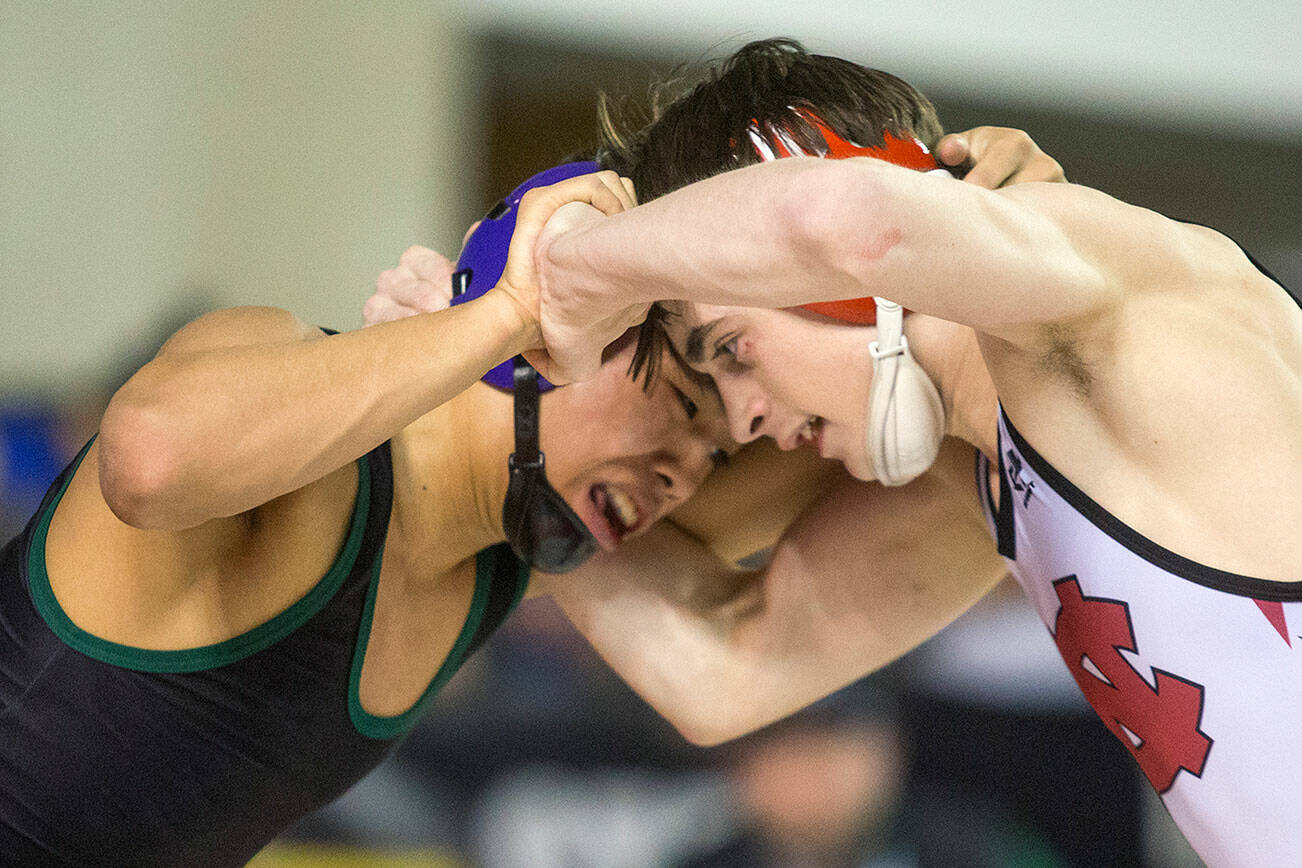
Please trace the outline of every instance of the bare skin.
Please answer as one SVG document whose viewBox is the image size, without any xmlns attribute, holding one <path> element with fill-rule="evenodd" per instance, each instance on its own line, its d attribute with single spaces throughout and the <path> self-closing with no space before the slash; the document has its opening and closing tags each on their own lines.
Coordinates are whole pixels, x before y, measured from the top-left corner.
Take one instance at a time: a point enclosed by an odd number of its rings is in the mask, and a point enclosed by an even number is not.
<svg viewBox="0 0 1302 868">
<path fill-rule="evenodd" d="M 465 620 L 472 590 L 475 552 L 503 539 L 500 514 L 511 435 L 511 399 L 476 380 L 492 364 L 540 345 L 536 308 L 514 250 L 502 285 L 477 301 L 331 337 L 277 309 L 249 308 L 215 312 L 182 329 L 112 400 L 96 440 L 52 518 L 45 560 L 56 598 L 75 624 L 99 638 L 138 648 L 174 651 L 222 642 L 267 621 L 307 593 L 337 556 L 351 514 L 358 476 L 355 459 L 387 438 L 393 450 L 394 500 L 360 690 L 362 706 L 373 715 L 396 715 L 410 708 L 431 681 Z M 689 734 L 706 741 L 728 737 L 804 703 L 783 689 L 722 718 L 716 701 L 688 688 L 695 674 L 744 675 L 701 656 L 689 666 L 668 654 L 648 621 L 672 612 L 679 636 L 722 636 L 719 617 L 768 581 L 810 588 L 811 597 L 790 597 L 769 623 L 776 634 L 836 586 L 796 582 L 804 568 L 738 572 L 729 561 L 770 543 L 804 507 L 851 483 L 835 465 L 808 454 L 754 449 L 692 508 L 686 502 L 731 442 L 716 392 L 667 361 L 664 378 L 649 392 L 626 376 L 627 349 L 610 360 L 593 380 L 549 393 L 542 401 L 542 436 L 551 480 L 609 549 L 574 574 L 534 576 L 530 593 L 554 593 L 622 673 Z M 975 506 L 938 489 L 914 509 L 953 511 L 953 520 L 935 521 L 937 550 L 951 553 L 916 564 L 891 559 L 892 534 L 881 534 L 854 555 L 837 539 L 839 553 L 910 574 L 911 583 L 945 582 L 960 561 L 988 587 L 1002 571 L 987 546 L 983 569 L 973 555 Z M 626 186 L 607 172 L 530 198 L 520 224 L 540 226 L 565 202 L 581 201 L 612 214 L 633 204 Z M 589 490 L 597 484 L 622 488 L 637 505 L 638 521 L 628 534 L 617 534 L 592 505 Z M 763 661 L 729 639 L 715 651 L 753 666 Z M 824 693 L 856 674 L 849 665 L 821 678 Z M 685 567 L 648 573 L 646 564 L 672 555 Z M 666 540 L 666 546 L 631 547 L 642 534 Z M 960 610 L 981 592 L 965 589 L 952 604 Z M 897 652 L 874 644 L 869 665 Z M 958 450 L 952 471 L 964 474 L 969 456 Z M 764 630 L 743 635 L 769 648 Z M 657 522 L 675 510 L 678 525 Z M 456 338 L 475 333 L 473 346 Z"/>
<path fill-rule="evenodd" d="M 428 684 L 465 620 L 473 581 L 475 552 L 504 538 L 500 514 L 511 442 L 511 399 L 476 380 L 489 367 L 537 344 L 538 329 L 528 304 L 506 281 L 486 296 L 466 305 L 331 338 L 277 309 L 249 308 L 215 312 L 185 327 L 112 399 L 98 437 L 55 513 L 47 539 L 46 562 L 54 594 L 74 624 L 103 639 L 139 648 L 173 650 L 222 642 L 263 623 L 305 595 L 336 557 L 349 522 L 358 475 L 354 460 L 386 439 L 392 442 L 395 497 L 361 692 L 365 709 L 393 715 L 410 707 Z M 608 375 L 543 398 L 542 443 L 553 483 L 598 535 L 613 547 L 619 536 L 594 506 L 588 492 L 597 484 L 619 489 L 637 504 L 639 533 L 684 500 L 712 468 L 715 453 L 728 442 L 714 394 L 680 372 L 648 393 L 626 376 L 627 352 L 612 359 Z M 558 195 L 615 210 L 632 204 L 619 180 L 608 173 L 579 181 Z M 521 219 L 541 219 L 557 204 L 535 196 Z M 475 333 L 473 347 L 456 336 Z"/>
<path fill-rule="evenodd" d="M 790 308 L 807 302 L 880 296 L 917 311 L 906 325 L 913 354 L 940 386 L 950 429 L 991 457 L 1007 448 L 1002 479 L 1026 495 L 1002 507 L 1000 527 L 1015 572 L 1086 698 L 1138 762 L 1194 849 L 1210 864 L 1288 863 L 1298 848 L 1286 793 L 1296 779 L 1295 757 L 1255 761 L 1262 748 L 1287 740 L 1295 698 L 1268 667 L 1292 642 L 1280 601 L 1295 602 L 1302 565 L 1302 307 L 1231 241 L 1210 229 L 1180 223 L 1080 186 L 1035 184 L 991 191 L 875 161 L 790 158 L 723 173 L 616 217 L 597 219 L 579 207 L 558 213 L 539 264 L 544 329 L 557 373 L 581 376 L 602 323 L 658 294 L 680 300 L 670 337 L 692 364 L 716 377 L 736 438 L 772 437 L 785 446 L 810 441 L 862 480 L 873 477 L 872 452 L 865 454 L 865 396 L 874 376 L 862 350 L 877 332 Z M 743 673 L 761 692 L 800 700 L 800 684 L 821 670 L 787 666 L 801 651 L 764 655 L 773 645 L 818 645 L 810 654 L 830 667 L 870 645 L 909 647 L 909 600 L 941 611 L 975 581 L 932 597 L 937 584 L 903 588 L 887 580 L 888 605 L 873 605 L 881 584 L 863 585 L 846 598 L 805 600 L 758 644 L 767 665 Z M 1181 723 L 1140 708 L 1175 668 L 1198 703 Z M 817 626 L 848 610 L 845 628 L 873 638 L 847 647 L 820 639 L 839 634 Z M 1165 770 L 1150 762 L 1191 733 L 1204 740 Z M 780 612 L 784 585 L 765 579 L 759 612 Z M 1261 610 L 1246 632 L 1218 625 L 1228 612 Z M 1040 499 L 1023 479 L 1017 452 L 1040 473 Z M 1021 437 L 998 445 L 996 405 Z M 752 616 L 727 619 L 729 635 L 745 634 Z M 817 547 L 840 512 L 808 531 Z M 1213 739 L 1221 757 L 1205 765 Z"/>
<path fill-rule="evenodd" d="M 907 489 L 887 490 L 852 479 L 836 464 L 806 449 L 781 451 L 770 441 L 753 441 L 704 483 L 699 493 L 646 535 L 549 584 L 547 589 L 596 648 L 635 689 L 694 742 L 717 743 L 768 723 L 896 658 L 962 612 L 1004 576 L 971 484 L 972 452 L 957 439 L 949 440 L 931 471 Z M 1062 180 L 1061 169 L 1019 131 L 982 128 L 942 140 L 938 151 L 956 163 L 973 159 L 969 181 L 994 184 L 1027 179 Z M 382 275 L 366 308 L 368 321 L 382 322 L 447 302 L 439 294 L 454 266 L 427 248 L 411 248 L 394 269 Z M 775 555 L 767 568 L 743 570 L 732 565 L 740 558 L 775 544 Z"/>
<path fill-rule="evenodd" d="M 740 301 L 772 307 L 883 292 L 907 307 L 970 327 L 929 342 L 920 335 L 915 354 L 924 366 L 940 366 L 946 358 L 968 357 L 973 334 L 982 354 L 952 379 L 946 401 L 976 446 L 991 447 L 990 387 L 1024 435 L 1048 460 L 1100 504 L 1144 535 L 1193 560 L 1233 572 L 1293 582 L 1302 578 L 1302 542 L 1293 530 L 1302 518 L 1302 448 L 1295 433 L 1302 424 L 1302 311 L 1231 242 L 1209 229 L 1181 224 L 1082 187 L 1032 184 L 992 192 L 868 160 L 789 159 L 731 172 L 663 197 L 614 221 L 589 221 L 567 244 L 555 239 L 543 267 L 550 283 L 574 291 L 554 316 L 570 317 L 580 297 L 605 294 L 610 309 L 654 293 L 706 304 L 689 317 L 696 327 L 731 315 L 761 347 L 798 324 L 792 313 L 781 328 L 761 323 Z M 745 198 L 751 213 L 778 213 L 796 184 L 807 207 L 789 211 L 790 222 L 739 220 L 734 206 Z M 775 353 L 755 368 L 755 376 L 802 370 L 809 384 L 819 379 L 803 358 Z M 874 245 L 887 225 L 902 233 L 888 254 L 865 257 L 859 227 Z M 756 414 L 730 401 L 734 434 L 748 432 Z M 847 326 L 846 348 L 870 339 L 871 331 Z M 656 269 L 657 253 L 662 244 L 682 260 Z M 624 242 L 625 231 L 656 240 L 632 251 Z M 728 359 L 720 353 L 701 369 L 716 372 Z M 1210 461 L 1228 450 L 1252 461 Z M 1251 506 L 1264 500 L 1276 505 L 1267 515 Z M 587 354 L 575 340 L 565 354 Z M 791 412 L 817 414 L 813 406 L 795 406 Z M 578 248 L 588 266 L 570 262 Z"/>
</svg>

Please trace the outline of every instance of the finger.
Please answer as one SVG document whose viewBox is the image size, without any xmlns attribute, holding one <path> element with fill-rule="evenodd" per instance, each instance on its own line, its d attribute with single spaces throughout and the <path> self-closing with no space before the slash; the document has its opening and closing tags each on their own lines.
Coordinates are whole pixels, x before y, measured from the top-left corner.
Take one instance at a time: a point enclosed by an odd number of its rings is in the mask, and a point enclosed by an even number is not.
<svg viewBox="0 0 1302 868">
<path fill-rule="evenodd" d="M 376 293 L 391 296 L 403 285 L 414 280 L 414 274 L 407 268 L 402 266 L 381 272 L 377 277 L 376 284 Z"/>
<path fill-rule="evenodd" d="M 601 211 L 609 217 L 628 209 L 633 206 L 617 174 L 610 171 L 603 171 L 594 174 L 591 178 L 596 183 L 584 191 L 590 195 L 584 201 Z"/>
<path fill-rule="evenodd" d="M 1001 185 L 1019 168 L 1025 159 L 1022 149 L 1022 143 L 1003 134 L 1003 130 L 983 127 L 972 131 L 969 137 L 969 162 L 972 166 L 967 172 L 966 181 L 992 190 Z"/>
<path fill-rule="evenodd" d="M 454 263 L 435 251 L 424 247 L 414 246 L 404 253 L 400 261 L 401 265 L 407 267 L 419 278 L 430 281 L 448 280 L 455 268 Z"/>
<path fill-rule="evenodd" d="M 1005 182 L 1005 186 L 1028 182 L 1050 182 L 1063 183 L 1067 182 L 1064 171 L 1059 163 L 1047 155 L 1039 152 Z"/>
<path fill-rule="evenodd" d="M 382 273 L 377 279 L 376 294 L 390 298 L 396 303 L 420 312 L 426 312 L 443 309 L 449 306 L 451 297 L 451 280 L 446 278 L 440 281 L 432 281 L 421 279 L 405 266 Z"/>
<path fill-rule="evenodd" d="M 1008 166 L 997 162 L 993 162 L 988 159 L 974 164 L 964 177 L 964 181 L 984 188 L 993 190 L 1003 186 L 1009 177 L 1010 170 Z"/>
<path fill-rule="evenodd" d="M 516 228 L 512 241 L 513 247 L 516 237 L 532 238 L 540 231 L 552 214 L 562 206 L 571 202 L 585 202 L 609 216 L 625 210 L 624 198 L 628 196 L 615 172 L 604 171 L 565 180 L 549 186 L 531 189 L 522 197 L 517 214 Z"/>
<path fill-rule="evenodd" d="M 637 203 L 637 197 L 634 184 L 631 178 L 621 176 L 620 181 L 625 188 L 634 207 Z"/>
<path fill-rule="evenodd" d="M 452 294 L 452 286 L 451 279 L 438 282 L 422 281 L 413 286 L 405 298 L 404 304 L 421 312 L 431 312 L 445 309 L 450 306 Z"/>
<path fill-rule="evenodd" d="M 412 245 L 405 250 L 400 257 L 399 262 L 400 266 L 412 267 L 414 263 L 431 254 L 438 255 L 431 249 L 418 245 Z"/>
<path fill-rule="evenodd" d="M 1007 187 L 1030 182 L 1045 183 L 1065 183 L 1067 179 L 1061 172 L 1052 173 L 1038 168 L 1019 172 L 1009 177 L 1001 186 Z"/>
<path fill-rule="evenodd" d="M 624 210 L 633 206 L 617 174 L 607 170 L 570 179 L 542 189 L 553 209 L 572 201 L 586 202 L 609 216 Z"/>
<path fill-rule="evenodd" d="M 944 165 L 954 167 L 961 166 L 969 158 L 970 150 L 969 142 L 965 134 L 951 134 L 943 137 L 937 144 L 935 153 L 937 157 Z"/>
<path fill-rule="evenodd" d="M 413 269 L 417 278 L 439 291 L 444 292 L 450 297 L 451 291 L 451 279 L 456 264 L 438 254 L 421 262 Z"/>
<path fill-rule="evenodd" d="M 363 306 L 364 324 L 368 326 L 400 319 L 420 313 L 420 311 L 398 304 L 390 298 L 379 295 L 373 295 L 367 299 Z"/>
<path fill-rule="evenodd" d="M 534 368 L 538 370 L 540 375 L 554 385 L 565 385 L 571 381 L 559 374 L 557 367 L 546 350 L 539 349 L 524 351 L 522 355 Z"/>
<path fill-rule="evenodd" d="M 376 288 L 377 293 L 402 300 L 411 291 L 411 287 L 420 280 L 409 267 L 401 266 L 400 267 L 384 271 L 377 277 Z"/>
<path fill-rule="evenodd" d="M 1004 185 L 1009 178 L 1020 169 L 1026 158 L 1022 143 L 1002 136 L 992 136 L 987 138 L 975 137 L 971 140 L 971 167 L 964 180 L 991 189 Z"/>
<path fill-rule="evenodd" d="M 599 179 L 615 196 L 622 206 L 622 210 L 628 210 L 635 206 L 636 202 L 635 198 L 630 192 L 630 186 L 626 186 L 625 182 L 627 179 L 623 178 L 613 171 L 605 171 L 598 173 Z"/>
<path fill-rule="evenodd" d="M 1065 179 L 1058 164 L 1041 150 L 1026 132 L 1016 129 L 996 127 L 983 127 L 973 131 L 973 171 L 980 169 L 974 182 L 990 187 L 1004 186 L 1029 180 L 1045 181 Z"/>
</svg>

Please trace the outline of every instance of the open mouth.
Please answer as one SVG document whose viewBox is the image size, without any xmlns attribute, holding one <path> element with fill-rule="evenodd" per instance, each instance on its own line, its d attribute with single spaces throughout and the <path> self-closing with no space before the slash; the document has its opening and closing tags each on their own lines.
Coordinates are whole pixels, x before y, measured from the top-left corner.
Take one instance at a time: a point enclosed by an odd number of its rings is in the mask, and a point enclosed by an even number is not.
<svg viewBox="0 0 1302 868">
<path fill-rule="evenodd" d="M 822 454 L 822 432 L 824 421 L 822 417 L 816 416 L 810 416 L 799 431 L 797 437 L 797 446 L 812 445 Z"/>
<path fill-rule="evenodd" d="M 600 542 L 603 536 L 609 536 L 611 543 L 617 544 L 643 524 L 643 516 L 637 502 L 627 492 L 617 487 L 598 482 L 590 488 L 589 497 L 604 526 L 593 530 Z"/>
</svg>

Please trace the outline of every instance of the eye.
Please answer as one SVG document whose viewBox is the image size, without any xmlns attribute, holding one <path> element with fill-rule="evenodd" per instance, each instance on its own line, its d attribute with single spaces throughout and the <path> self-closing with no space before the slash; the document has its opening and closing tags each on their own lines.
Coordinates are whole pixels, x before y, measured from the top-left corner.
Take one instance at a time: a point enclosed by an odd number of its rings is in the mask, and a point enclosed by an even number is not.
<svg viewBox="0 0 1302 868">
<path fill-rule="evenodd" d="M 734 363 L 739 361 L 737 353 L 738 347 L 739 334 L 735 333 L 727 336 L 715 344 L 712 360 L 721 358 Z"/>
<path fill-rule="evenodd" d="M 689 420 L 694 419 L 699 411 L 697 404 L 680 389 L 675 386 L 674 391 Z"/>
<path fill-rule="evenodd" d="M 710 459 L 714 468 L 719 469 L 728 466 L 730 461 L 730 457 L 726 451 L 721 448 L 715 448 L 710 455 Z"/>
</svg>

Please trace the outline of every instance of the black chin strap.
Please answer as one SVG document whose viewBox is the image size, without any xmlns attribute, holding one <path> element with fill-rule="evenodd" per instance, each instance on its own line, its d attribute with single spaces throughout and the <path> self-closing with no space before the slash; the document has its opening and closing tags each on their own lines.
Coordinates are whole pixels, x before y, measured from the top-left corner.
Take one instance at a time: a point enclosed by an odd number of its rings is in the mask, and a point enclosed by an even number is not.
<svg viewBox="0 0 1302 868">
<path fill-rule="evenodd" d="M 515 466 L 543 468 L 544 461 L 539 446 L 539 395 L 537 371 L 520 357 L 516 357 L 513 370 L 514 418 L 514 430 L 515 450 L 510 459 Z"/>
<path fill-rule="evenodd" d="M 508 459 L 510 478 L 503 510 L 503 518 L 506 535 L 516 555 L 534 567 L 547 572 L 565 572 L 578 566 L 595 552 L 597 545 L 584 523 L 547 481 L 545 474 L 545 457 L 539 448 L 539 396 L 537 371 L 521 357 L 516 357 L 513 372 L 515 450 Z"/>
</svg>

